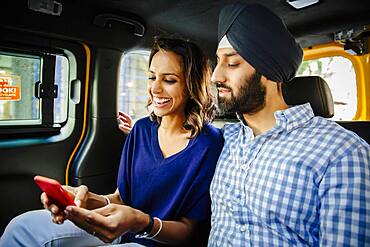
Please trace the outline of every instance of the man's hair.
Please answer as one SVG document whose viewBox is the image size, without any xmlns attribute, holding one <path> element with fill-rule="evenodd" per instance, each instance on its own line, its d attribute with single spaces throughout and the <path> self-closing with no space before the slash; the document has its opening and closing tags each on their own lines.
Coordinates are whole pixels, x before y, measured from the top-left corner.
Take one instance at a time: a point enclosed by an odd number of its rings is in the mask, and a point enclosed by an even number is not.
<svg viewBox="0 0 370 247">
<path fill-rule="evenodd" d="M 155 54 L 161 50 L 173 52 L 179 56 L 181 60 L 182 70 L 185 81 L 186 89 L 185 95 L 187 93 L 189 97 L 185 107 L 185 116 L 186 118 L 183 125 L 186 130 L 191 130 L 191 138 L 195 137 L 202 129 L 205 123 L 210 122 L 214 119 L 216 109 L 210 87 L 211 68 L 209 60 L 198 46 L 192 42 L 183 39 L 170 37 L 165 37 L 155 36 L 149 59 L 149 67 Z M 160 125 L 161 121 L 161 117 L 154 115 L 156 114 L 152 111 L 150 115 L 152 121 L 157 121 Z M 148 108 L 152 103 L 152 100 L 149 98 L 147 105 Z"/>
</svg>

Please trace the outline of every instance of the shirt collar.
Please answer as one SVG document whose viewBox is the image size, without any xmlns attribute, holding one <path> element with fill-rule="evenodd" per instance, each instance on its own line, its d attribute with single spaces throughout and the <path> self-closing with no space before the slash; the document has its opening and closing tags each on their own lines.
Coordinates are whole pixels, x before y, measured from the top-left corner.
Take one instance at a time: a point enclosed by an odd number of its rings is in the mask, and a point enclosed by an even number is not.
<svg viewBox="0 0 370 247">
<path fill-rule="evenodd" d="M 305 125 L 308 121 L 314 117 L 314 114 L 309 102 L 304 104 L 290 107 L 290 108 L 283 110 L 276 111 L 274 115 L 275 115 L 276 123 L 276 127 L 286 129 L 284 130 L 290 131 L 298 127 Z"/>
<path fill-rule="evenodd" d="M 308 121 L 314 117 L 314 114 L 312 109 L 310 105 L 310 103 L 305 103 L 305 104 L 293 106 L 287 109 L 283 110 L 276 111 L 274 114 L 276 120 L 276 124 L 274 129 L 283 129 L 289 132 L 290 131 L 298 127 L 305 125 L 307 121 Z M 245 127 L 249 128 L 245 122 L 243 117 L 242 115 L 237 113 L 238 114 L 236 114 L 242 126 Z"/>
</svg>

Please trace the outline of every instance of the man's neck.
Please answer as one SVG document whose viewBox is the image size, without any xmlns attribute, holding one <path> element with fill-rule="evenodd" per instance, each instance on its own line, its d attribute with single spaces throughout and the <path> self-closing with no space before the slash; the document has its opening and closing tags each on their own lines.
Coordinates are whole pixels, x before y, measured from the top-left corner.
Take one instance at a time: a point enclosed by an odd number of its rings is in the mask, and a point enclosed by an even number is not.
<svg viewBox="0 0 370 247">
<path fill-rule="evenodd" d="M 271 116 L 270 114 L 266 114 L 261 111 L 257 113 L 252 115 L 247 114 L 243 114 L 244 121 L 246 122 L 248 126 L 252 129 L 254 136 L 258 136 L 258 135 L 262 134 L 272 128 L 275 124 L 275 119 L 273 115 Z"/>
<path fill-rule="evenodd" d="M 274 127 L 276 123 L 276 121 L 274 113 L 279 110 L 284 110 L 288 108 L 289 108 L 289 106 L 285 104 L 284 100 L 282 98 L 278 98 L 272 99 L 267 96 L 266 100 L 266 104 L 264 108 L 258 112 L 254 114 L 250 114 L 244 113 L 243 116 L 244 120 L 247 124 L 252 130 L 254 134 L 254 136 L 257 136 L 266 132 Z"/>
</svg>

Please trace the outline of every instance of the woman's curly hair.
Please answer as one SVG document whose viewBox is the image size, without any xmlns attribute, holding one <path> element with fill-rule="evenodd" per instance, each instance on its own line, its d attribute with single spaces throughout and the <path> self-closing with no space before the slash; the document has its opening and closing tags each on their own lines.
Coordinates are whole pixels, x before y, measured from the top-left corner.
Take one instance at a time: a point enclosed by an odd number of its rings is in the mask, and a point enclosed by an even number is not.
<svg viewBox="0 0 370 247">
<path fill-rule="evenodd" d="M 154 38 L 154 42 L 149 59 L 149 67 L 153 58 L 153 57 L 158 51 L 163 50 L 173 52 L 180 56 L 182 64 L 182 69 L 185 81 L 187 92 L 185 92 L 189 97 L 185 107 L 185 120 L 183 124 L 184 128 L 191 131 L 191 138 L 195 137 L 202 129 L 205 123 L 213 121 L 215 115 L 216 109 L 210 87 L 210 79 L 212 71 L 209 60 L 198 46 L 192 42 L 178 38 L 166 37 L 157 37 Z M 153 110 L 150 115 L 152 120 L 161 123 L 161 117 L 155 115 Z M 148 108 L 152 103 L 152 100 L 149 98 L 147 105 Z"/>
</svg>

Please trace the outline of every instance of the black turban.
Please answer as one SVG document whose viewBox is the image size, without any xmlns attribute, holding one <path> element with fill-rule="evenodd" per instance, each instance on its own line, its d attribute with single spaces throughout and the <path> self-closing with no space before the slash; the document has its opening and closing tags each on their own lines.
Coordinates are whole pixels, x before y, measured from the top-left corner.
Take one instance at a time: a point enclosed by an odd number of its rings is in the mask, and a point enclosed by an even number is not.
<svg viewBox="0 0 370 247">
<path fill-rule="evenodd" d="M 236 51 L 250 64 L 260 73 L 270 80 L 277 82 L 286 82 L 291 80 L 294 76 L 302 60 L 303 51 L 299 45 L 292 36 L 281 19 L 276 15 L 262 5 L 254 4 L 249 5 L 237 3 L 225 6 L 221 11 L 219 18 L 218 37 L 218 42 L 226 35 L 229 42 Z"/>
</svg>

